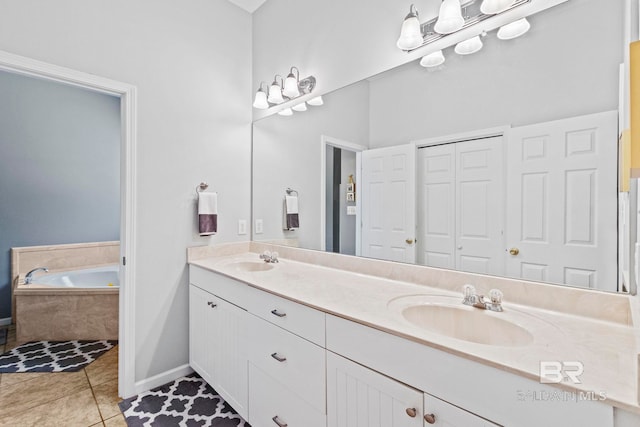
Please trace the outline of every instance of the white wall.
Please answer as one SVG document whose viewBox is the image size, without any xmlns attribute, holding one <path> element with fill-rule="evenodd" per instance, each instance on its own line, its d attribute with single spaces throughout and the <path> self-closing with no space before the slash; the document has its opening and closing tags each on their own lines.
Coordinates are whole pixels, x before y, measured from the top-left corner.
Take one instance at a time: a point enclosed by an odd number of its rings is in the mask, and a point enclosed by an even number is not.
<svg viewBox="0 0 640 427">
<path fill-rule="evenodd" d="M 366 81 L 324 97 L 325 105 L 318 107 L 309 106 L 306 112 L 296 113 L 289 117 L 275 115 L 256 122 L 253 129 L 254 219 L 263 219 L 264 233 L 255 235 L 255 240 L 298 239 L 299 247 L 320 249 L 323 238 L 320 229 L 321 196 L 321 134 L 358 144 L 367 146 L 369 122 L 368 115 L 368 85 Z M 282 204 L 287 186 L 299 191 L 300 229 L 293 231 L 283 231 L 283 211 Z"/>
<path fill-rule="evenodd" d="M 51 2 L 32 0 L 0 0 L 0 50 L 132 84 L 138 86 L 137 239 L 135 288 L 136 328 L 135 332 L 136 350 L 135 380 L 139 381 L 188 363 L 188 316 L 186 247 L 201 244 L 246 240 L 248 236 L 237 236 L 237 219 L 249 217 L 250 194 L 251 50 L 251 16 L 227 1 L 193 0 L 187 3 L 167 0 L 117 0 L 106 2 L 88 2 L 80 0 L 62 0 Z M 210 238 L 198 238 L 195 225 L 195 186 L 204 179 L 219 193 L 219 234 Z"/>
</svg>

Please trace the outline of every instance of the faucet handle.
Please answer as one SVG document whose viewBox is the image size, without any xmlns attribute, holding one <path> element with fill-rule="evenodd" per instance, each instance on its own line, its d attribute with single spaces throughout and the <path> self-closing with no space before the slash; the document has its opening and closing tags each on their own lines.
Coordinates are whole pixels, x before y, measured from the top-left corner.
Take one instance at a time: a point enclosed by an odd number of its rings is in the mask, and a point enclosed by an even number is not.
<svg viewBox="0 0 640 427">
<path fill-rule="evenodd" d="M 503 292 L 497 289 L 491 289 L 489 293 L 489 297 L 492 304 L 501 304 L 503 299 Z"/>
<path fill-rule="evenodd" d="M 469 284 L 465 284 L 463 287 L 463 293 L 465 300 L 467 300 L 473 298 L 476 294 L 476 289 L 473 285 Z"/>
<path fill-rule="evenodd" d="M 275 251 L 271 253 L 271 259 L 273 263 L 278 263 L 279 261 L 278 259 L 279 253 Z"/>
</svg>

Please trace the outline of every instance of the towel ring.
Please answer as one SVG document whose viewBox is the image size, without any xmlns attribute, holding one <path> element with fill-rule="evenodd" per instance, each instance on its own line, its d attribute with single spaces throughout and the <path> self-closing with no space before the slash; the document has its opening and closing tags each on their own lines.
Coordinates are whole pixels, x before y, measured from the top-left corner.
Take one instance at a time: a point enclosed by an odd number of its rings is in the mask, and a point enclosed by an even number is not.
<svg viewBox="0 0 640 427">
<path fill-rule="evenodd" d="M 205 190 L 210 186 L 205 182 L 201 182 L 201 183 L 197 185 L 195 189 L 196 193 L 197 197 L 198 196 L 200 192 Z"/>
<path fill-rule="evenodd" d="M 291 188 L 288 188 L 284 191 L 286 191 L 287 195 L 292 195 L 290 194 L 295 193 L 297 198 L 298 196 L 298 192 L 295 190 Z"/>
</svg>

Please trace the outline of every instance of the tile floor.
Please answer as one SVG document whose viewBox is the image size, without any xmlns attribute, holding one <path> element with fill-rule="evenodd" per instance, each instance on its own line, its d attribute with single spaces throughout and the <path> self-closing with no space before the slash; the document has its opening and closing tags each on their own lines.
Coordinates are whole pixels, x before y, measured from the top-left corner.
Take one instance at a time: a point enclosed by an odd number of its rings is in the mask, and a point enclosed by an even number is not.
<svg viewBox="0 0 640 427">
<path fill-rule="evenodd" d="M 126 427 L 126 423 L 118 407 L 117 385 L 118 365 L 118 347 L 116 346 L 81 371 L 70 373 L 18 373 L 0 374 L 0 427 L 36 427 L 87 427 L 91 426 L 102 427 Z M 15 331 L 13 327 L 8 330 L 7 343 L 0 346 L 0 354 L 17 346 L 15 339 Z"/>
</svg>

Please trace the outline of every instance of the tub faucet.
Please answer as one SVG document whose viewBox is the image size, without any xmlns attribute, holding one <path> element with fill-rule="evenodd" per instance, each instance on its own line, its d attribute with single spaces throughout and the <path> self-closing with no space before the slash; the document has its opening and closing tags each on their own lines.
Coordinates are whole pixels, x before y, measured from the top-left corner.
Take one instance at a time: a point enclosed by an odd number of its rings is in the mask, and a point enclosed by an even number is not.
<svg viewBox="0 0 640 427">
<path fill-rule="evenodd" d="M 474 286 L 468 284 L 463 287 L 464 300 L 463 298 L 463 304 L 472 306 L 476 308 L 499 312 L 503 312 L 502 303 L 503 293 L 497 289 L 491 289 L 489 293 L 490 297 L 489 301 L 486 301 L 484 295 L 478 295 Z"/>
<path fill-rule="evenodd" d="M 25 277 L 25 284 L 31 284 L 33 280 L 33 274 L 39 271 L 49 272 L 48 268 L 44 267 L 38 267 L 40 268 L 36 268 L 28 272 Z"/>
</svg>

